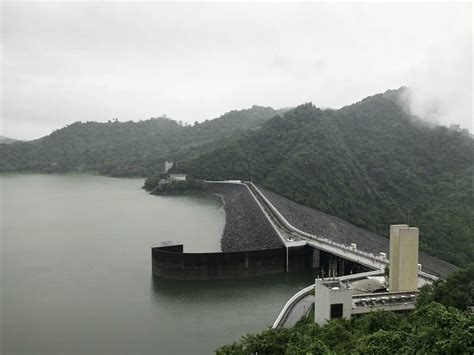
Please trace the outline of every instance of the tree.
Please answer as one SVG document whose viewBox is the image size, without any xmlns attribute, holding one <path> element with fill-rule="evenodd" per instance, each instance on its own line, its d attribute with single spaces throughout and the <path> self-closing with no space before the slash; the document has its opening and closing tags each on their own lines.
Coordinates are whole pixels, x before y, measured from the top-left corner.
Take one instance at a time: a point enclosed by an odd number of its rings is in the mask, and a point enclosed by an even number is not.
<svg viewBox="0 0 474 355">
<path fill-rule="evenodd" d="M 310 336 L 306 334 L 297 333 L 292 335 L 286 347 L 285 355 L 290 355 L 296 354 L 313 355 L 323 355 L 330 354 L 329 348 L 320 340 L 316 338 Z"/>
<path fill-rule="evenodd" d="M 423 306 L 433 302 L 437 302 L 449 307 L 454 307 L 462 311 L 469 311 L 474 305 L 474 262 L 465 269 L 461 269 L 451 275 L 445 280 L 438 280 L 433 285 L 429 285 L 422 287 L 417 298 L 417 303 L 419 306 Z"/>
</svg>

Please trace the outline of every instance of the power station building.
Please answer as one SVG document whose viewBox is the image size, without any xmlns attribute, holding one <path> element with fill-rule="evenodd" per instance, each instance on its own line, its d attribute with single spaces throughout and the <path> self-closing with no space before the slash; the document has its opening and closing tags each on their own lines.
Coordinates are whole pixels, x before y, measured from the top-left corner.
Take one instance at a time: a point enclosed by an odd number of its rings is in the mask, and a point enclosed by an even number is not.
<svg viewBox="0 0 474 355">
<path fill-rule="evenodd" d="M 321 325 L 334 318 L 349 318 L 353 315 L 366 313 L 375 310 L 406 311 L 414 308 L 416 295 L 418 287 L 418 273 L 420 269 L 418 262 L 419 234 L 419 229 L 405 225 L 390 225 L 390 250 L 388 290 L 373 286 L 374 293 L 360 293 L 356 286 L 360 281 L 349 284 L 349 278 L 345 277 L 334 279 L 315 279 L 315 322 Z M 376 283 L 374 279 L 369 278 L 370 282 L 365 282 L 370 286 Z M 357 280 L 353 276 L 352 281 Z"/>
<path fill-rule="evenodd" d="M 329 320 L 335 318 L 350 318 L 352 311 L 352 290 L 346 287 L 346 285 L 338 280 L 330 280 L 326 281 L 320 280 L 315 280 L 315 323 L 324 324 Z"/>
</svg>

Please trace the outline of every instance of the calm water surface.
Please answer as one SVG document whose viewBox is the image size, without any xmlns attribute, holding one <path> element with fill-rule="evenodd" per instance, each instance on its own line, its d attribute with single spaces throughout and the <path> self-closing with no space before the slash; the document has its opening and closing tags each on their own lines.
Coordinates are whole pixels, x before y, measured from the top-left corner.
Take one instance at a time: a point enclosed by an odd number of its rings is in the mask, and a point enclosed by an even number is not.
<svg viewBox="0 0 474 355">
<path fill-rule="evenodd" d="M 181 240 L 186 251 L 218 251 L 225 220 L 220 199 L 215 196 L 185 197 L 155 197 L 140 189 L 143 183 L 142 179 L 121 179 L 84 175 L 26 175 L 0 175 L 1 206 L 0 283 L 1 290 L 0 337 L 1 354 L 212 354 L 216 347 L 236 340 L 245 333 L 260 331 L 273 322 L 281 307 L 292 294 L 310 282 L 311 275 L 279 275 L 240 280 L 194 282 L 154 280 L 151 275 L 150 245 L 163 240 Z"/>
</svg>

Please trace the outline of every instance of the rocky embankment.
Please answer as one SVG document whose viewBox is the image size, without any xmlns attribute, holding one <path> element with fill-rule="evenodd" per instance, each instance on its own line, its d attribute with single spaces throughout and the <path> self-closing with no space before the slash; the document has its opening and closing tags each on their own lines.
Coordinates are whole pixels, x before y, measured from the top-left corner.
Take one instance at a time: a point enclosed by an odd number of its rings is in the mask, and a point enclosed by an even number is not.
<svg viewBox="0 0 474 355">
<path fill-rule="evenodd" d="M 221 242 L 221 247 L 223 252 L 277 248 L 282 246 L 282 243 L 275 231 L 248 190 L 246 186 L 238 184 L 208 183 L 208 191 L 222 196 L 224 201 L 224 208 L 226 215 L 226 222 Z"/>
<path fill-rule="evenodd" d="M 265 195 L 270 202 L 274 205 L 290 224 L 301 230 L 314 235 L 326 238 L 337 243 L 349 246 L 352 242 L 356 244 L 358 249 L 366 252 L 377 254 L 384 251 L 389 257 L 389 239 L 355 226 L 339 218 L 299 204 L 277 194 L 263 188 L 259 187 L 260 191 Z M 423 270 L 436 275 L 444 277 L 458 268 L 440 259 L 434 257 L 420 251 L 419 257 L 419 261 L 422 265 Z"/>
</svg>

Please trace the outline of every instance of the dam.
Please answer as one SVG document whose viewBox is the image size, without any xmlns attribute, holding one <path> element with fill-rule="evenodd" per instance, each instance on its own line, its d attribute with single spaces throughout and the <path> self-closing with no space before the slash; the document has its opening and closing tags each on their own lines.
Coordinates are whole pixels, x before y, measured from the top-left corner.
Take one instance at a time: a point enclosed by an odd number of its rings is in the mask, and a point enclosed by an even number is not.
<svg viewBox="0 0 474 355">
<path fill-rule="evenodd" d="M 285 198 L 257 186 L 250 182 L 233 181 L 208 181 L 208 191 L 222 196 L 226 216 L 226 223 L 221 242 L 222 252 L 204 253 L 183 253 L 183 244 L 177 241 L 164 241 L 152 247 L 152 271 L 154 276 L 165 278 L 189 280 L 235 278 L 270 274 L 284 272 L 310 270 L 318 277 L 334 277 L 384 269 L 388 265 L 389 247 L 388 239 L 357 227 L 337 218 L 295 203 Z M 427 280 L 432 281 L 445 276 L 457 268 L 452 265 L 420 251 L 419 258 L 422 268 L 418 275 Z"/>
</svg>

